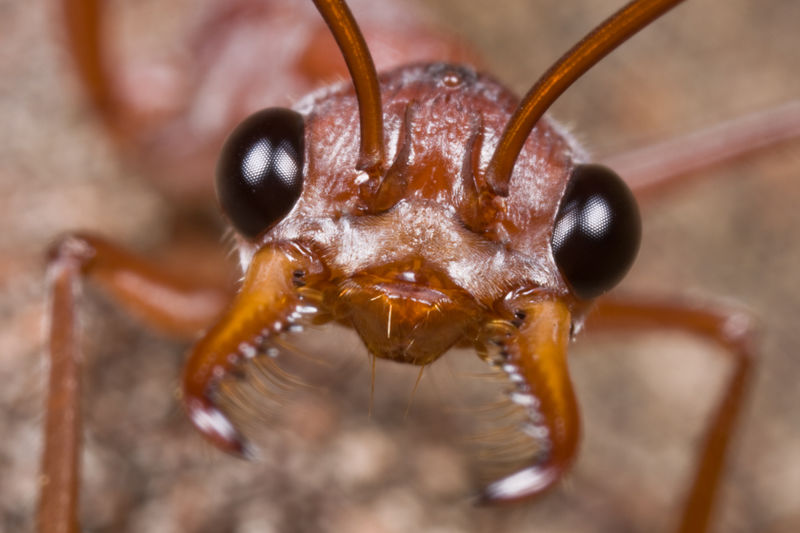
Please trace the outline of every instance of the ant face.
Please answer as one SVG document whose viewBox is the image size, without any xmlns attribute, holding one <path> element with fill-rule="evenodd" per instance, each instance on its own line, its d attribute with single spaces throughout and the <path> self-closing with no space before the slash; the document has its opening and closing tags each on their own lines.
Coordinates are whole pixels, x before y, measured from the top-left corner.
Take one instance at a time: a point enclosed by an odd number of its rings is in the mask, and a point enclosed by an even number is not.
<svg viewBox="0 0 800 533">
<path fill-rule="evenodd" d="M 640 230 L 636 203 L 624 183 L 611 171 L 595 165 L 582 165 L 583 152 L 560 126 L 544 118 L 531 134 L 515 168 L 507 196 L 495 194 L 485 180 L 487 163 L 515 106 L 515 97 L 495 81 L 468 68 L 439 63 L 390 71 L 381 77 L 387 158 L 391 161 L 376 181 L 358 167 L 358 108 L 353 89 L 346 85 L 315 94 L 298 104 L 299 112 L 276 108 L 257 112 L 234 131 L 226 143 L 217 168 L 217 189 L 222 207 L 238 233 L 239 256 L 246 271 L 257 249 L 286 241 L 301 246 L 323 263 L 328 276 L 314 288 L 325 294 L 325 307 L 334 319 L 351 322 L 374 356 L 427 365 L 457 342 L 475 342 L 482 320 L 513 290 L 535 290 L 570 301 L 574 320 L 579 326 L 585 306 L 577 305 L 614 286 L 628 269 L 638 248 Z"/>
<path fill-rule="evenodd" d="M 550 243 L 559 200 L 579 149 L 554 125 L 545 121 L 532 137 L 508 199 L 497 198 L 493 207 L 481 201 L 484 168 L 503 124 L 514 107 L 514 97 L 494 81 L 465 68 L 437 64 L 391 71 L 381 78 L 388 165 L 377 188 L 358 167 L 358 109 L 352 88 L 346 85 L 313 96 L 297 104 L 301 114 L 277 110 L 257 113 L 232 134 L 222 155 L 217 177 L 222 203 L 234 225 L 243 234 L 238 240 L 245 269 L 257 248 L 283 242 L 294 242 L 319 258 L 328 274 L 317 289 L 324 293 L 326 306 L 337 320 L 350 320 L 374 355 L 423 365 L 431 362 L 457 342 L 473 340 L 482 316 L 510 291 L 521 287 L 536 288 L 556 294 L 569 294 L 553 261 Z M 305 174 L 294 195 L 280 196 L 287 179 L 264 174 L 260 191 L 251 186 L 251 155 L 263 145 L 262 134 L 288 114 L 306 126 L 293 166 L 296 175 Z M 232 201 L 231 189 L 240 183 L 254 195 Z M 276 215 L 262 216 L 282 201 L 285 205 Z M 248 233 L 252 220 L 261 220 L 262 227 Z M 251 207 L 257 215 L 247 216 L 250 200 L 264 204 Z M 300 137 L 293 127 L 285 135 Z M 290 160 L 277 154 L 273 161 Z"/>
</svg>

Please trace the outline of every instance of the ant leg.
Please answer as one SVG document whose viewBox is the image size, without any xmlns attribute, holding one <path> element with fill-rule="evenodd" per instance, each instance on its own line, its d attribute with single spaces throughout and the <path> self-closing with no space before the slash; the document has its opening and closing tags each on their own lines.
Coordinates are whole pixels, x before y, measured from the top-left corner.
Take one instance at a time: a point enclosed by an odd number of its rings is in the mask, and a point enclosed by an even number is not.
<svg viewBox="0 0 800 533">
<path fill-rule="evenodd" d="M 488 342 L 499 347 L 499 358 L 491 362 L 504 371 L 513 387 L 510 394 L 513 402 L 527 410 L 529 422 L 518 428 L 542 449 L 528 466 L 488 485 L 481 496 L 481 503 L 500 503 L 516 501 L 536 496 L 555 485 L 570 467 L 576 456 L 580 430 L 578 407 L 566 364 L 567 348 L 570 336 L 571 316 L 566 306 L 557 300 L 543 299 L 534 295 L 524 294 L 520 297 L 506 300 L 508 315 L 513 318 L 500 324 L 500 331 L 489 338 Z"/>
<path fill-rule="evenodd" d="M 730 356 L 734 365 L 734 371 L 708 425 L 688 494 L 678 532 L 683 533 L 702 533 L 706 531 L 724 466 L 727 450 L 737 425 L 754 364 L 754 351 L 753 347 L 754 327 L 748 315 L 739 311 L 708 306 L 642 299 L 607 297 L 601 299 L 589 318 L 587 327 L 601 329 L 646 329 L 667 328 L 684 330 L 712 340 L 725 349 Z"/>
<path fill-rule="evenodd" d="M 638 198 L 647 198 L 697 176 L 698 171 L 754 153 L 800 137 L 800 101 L 792 101 L 781 106 L 740 117 L 675 139 L 601 159 L 601 163 L 613 169 L 624 178 Z"/>
<path fill-rule="evenodd" d="M 76 306 L 80 279 L 85 277 L 95 281 L 121 303 L 151 323 L 170 333 L 186 336 L 206 326 L 220 311 L 228 298 L 224 290 L 194 286 L 180 278 L 168 276 L 151 264 L 99 238 L 86 235 L 70 235 L 59 240 L 51 250 L 48 271 L 51 288 L 51 318 L 49 334 L 50 373 L 44 434 L 44 448 L 40 478 L 42 487 L 37 517 L 39 533 L 76 533 L 79 529 L 77 514 L 79 486 L 79 458 L 81 446 L 81 424 L 80 399 L 82 356 L 79 345 Z"/>
<path fill-rule="evenodd" d="M 76 329 L 74 312 L 75 294 L 74 280 L 79 274 L 80 268 L 76 261 L 56 261 L 49 270 L 52 293 L 50 335 L 50 379 L 46 410 L 45 431 L 45 443 L 40 476 L 41 490 L 37 519 L 39 533 L 74 533 L 78 531 L 77 504 L 79 481 L 78 465 L 80 445 L 81 419 L 79 410 L 80 398 L 80 355 L 77 349 Z"/>
<path fill-rule="evenodd" d="M 120 96 L 108 64 L 103 54 L 102 31 L 105 3 L 94 0 L 62 0 L 62 7 L 65 23 L 68 48 L 75 62 L 79 77 L 92 103 L 107 126 L 113 131 L 121 130 L 129 111 Z"/>
<path fill-rule="evenodd" d="M 208 326 L 230 300 L 229 289 L 222 284 L 214 285 L 195 281 L 190 273 L 168 273 L 161 267 L 99 237 L 85 234 L 70 234 L 58 240 L 50 249 L 50 266 L 56 268 L 61 264 L 76 263 L 81 277 L 88 277 L 134 314 L 159 331 L 182 338 L 191 338 L 199 331 Z"/>
</svg>

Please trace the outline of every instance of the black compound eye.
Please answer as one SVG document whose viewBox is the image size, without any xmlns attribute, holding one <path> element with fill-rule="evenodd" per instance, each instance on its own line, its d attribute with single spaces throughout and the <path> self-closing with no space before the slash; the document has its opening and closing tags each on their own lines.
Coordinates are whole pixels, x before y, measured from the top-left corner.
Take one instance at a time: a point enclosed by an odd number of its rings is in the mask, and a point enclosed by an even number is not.
<svg viewBox="0 0 800 533">
<path fill-rule="evenodd" d="M 238 125 L 225 142 L 216 169 L 216 185 L 217 195 L 222 208 L 236 229 L 245 236 L 253 238 L 279 221 L 291 210 L 302 192 L 304 149 L 304 120 L 298 112 L 283 108 L 268 108 L 255 113 Z"/>
<path fill-rule="evenodd" d="M 557 266 L 578 297 L 585 299 L 591 299 L 615 286 L 624 276 L 632 264 L 639 248 L 641 233 L 641 223 L 637 204 L 627 185 L 612 171 L 600 165 L 579 165 L 573 170 L 557 214 L 552 239 L 552 248 Z"/>
</svg>

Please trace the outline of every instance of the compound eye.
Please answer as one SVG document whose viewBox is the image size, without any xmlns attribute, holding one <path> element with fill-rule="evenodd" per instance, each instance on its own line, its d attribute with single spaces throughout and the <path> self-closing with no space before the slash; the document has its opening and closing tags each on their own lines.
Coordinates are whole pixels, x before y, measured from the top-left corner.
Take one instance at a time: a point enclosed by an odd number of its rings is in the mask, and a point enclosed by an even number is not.
<svg viewBox="0 0 800 533">
<path fill-rule="evenodd" d="M 557 214 L 552 239 L 552 248 L 556 263 L 564 277 L 579 298 L 591 299 L 615 286 L 625 275 L 634 261 L 640 244 L 641 224 L 638 208 L 632 193 L 622 179 L 609 169 L 599 165 L 579 165 L 572 172 Z"/>
<path fill-rule="evenodd" d="M 223 146 L 216 170 L 216 190 L 221 207 L 236 229 L 246 237 L 253 238 L 280 221 L 293 207 L 302 192 L 304 151 L 304 120 L 298 112 L 283 108 L 268 108 L 255 113 L 240 123 L 230 135 Z"/>
</svg>

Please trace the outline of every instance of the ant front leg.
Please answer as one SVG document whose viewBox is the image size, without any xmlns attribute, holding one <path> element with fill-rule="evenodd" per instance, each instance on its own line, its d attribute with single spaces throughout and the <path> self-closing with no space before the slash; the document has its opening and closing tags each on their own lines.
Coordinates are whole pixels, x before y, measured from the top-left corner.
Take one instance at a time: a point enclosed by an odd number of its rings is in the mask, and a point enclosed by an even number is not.
<svg viewBox="0 0 800 533">
<path fill-rule="evenodd" d="M 592 329 L 677 329 L 690 332 L 713 341 L 722 347 L 731 358 L 734 366 L 733 373 L 724 388 L 722 396 L 709 421 L 678 529 L 678 533 L 703 533 L 707 531 L 716 495 L 725 465 L 725 460 L 731 439 L 736 430 L 752 372 L 754 357 L 753 341 L 754 327 L 749 317 L 741 312 L 702 305 L 694 305 L 644 299 L 609 297 L 600 300 L 590 317 L 587 326 Z"/>
<path fill-rule="evenodd" d="M 230 297 L 224 289 L 196 285 L 178 277 L 167 274 L 152 264 L 97 237 L 76 234 L 61 238 L 51 250 L 48 271 L 51 288 L 51 320 L 49 334 L 50 376 L 46 413 L 41 479 L 42 487 L 37 518 L 39 533 L 74 533 L 78 531 L 79 458 L 81 447 L 81 425 L 80 396 L 83 356 L 81 352 L 77 320 L 77 296 L 82 278 L 88 278 L 99 285 L 122 305 L 158 329 L 177 336 L 187 337 L 206 327 L 219 313 Z"/>
</svg>

